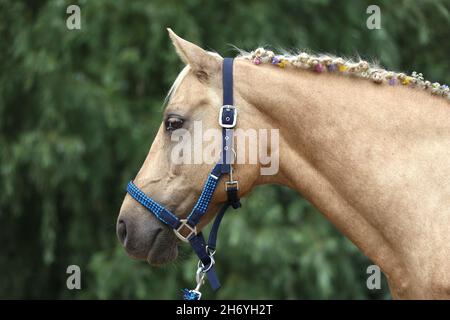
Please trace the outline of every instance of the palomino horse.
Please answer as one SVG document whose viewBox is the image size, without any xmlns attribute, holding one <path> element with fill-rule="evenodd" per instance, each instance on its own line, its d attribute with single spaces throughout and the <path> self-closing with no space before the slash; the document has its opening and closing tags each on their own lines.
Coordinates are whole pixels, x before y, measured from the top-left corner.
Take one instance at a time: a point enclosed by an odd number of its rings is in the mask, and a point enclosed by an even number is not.
<svg viewBox="0 0 450 320">
<path fill-rule="evenodd" d="M 240 184 L 239 195 L 244 197 L 257 185 L 274 183 L 284 185 L 296 190 L 312 203 L 375 263 L 386 273 L 393 298 L 450 298 L 450 107 L 448 101 L 448 87 L 429 83 L 416 74 L 412 77 L 379 69 L 364 62 L 349 62 L 331 57 L 300 55 L 280 58 L 265 50 L 259 49 L 234 59 L 234 101 L 239 110 L 238 127 L 244 129 L 279 129 L 279 171 L 272 175 L 260 175 L 260 164 L 236 164 L 236 176 Z M 134 181 L 139 188 L 178 216 L 183 217 L 192 209 L 211 168 L 211 164 L 176 164 L 171 161 L 172 142 L 170 134 L 182 127 L 188 132 L 193 131 L 193 121 L 200 120 L 205 128 L 218 128 L 217 113 L 222 103 L 222 58 L 182 39 L 169 30 L 170 36 L 179 56 L 187 65 L 174 83 L 164 114 L 164 119 L 143 165 Z M 146 260 L 153 265 L 161 265 L 176 259 L 179 241 L 174 233 L 127 194 L 121 208 L 117 226 L 117 234 L 127 253 L 134 258 Z M 211 220 L 220 204 L 226 201 L 226 192 L 219 186 L 205 215 L 200 221 L 199 230 Z"/>
</svg>

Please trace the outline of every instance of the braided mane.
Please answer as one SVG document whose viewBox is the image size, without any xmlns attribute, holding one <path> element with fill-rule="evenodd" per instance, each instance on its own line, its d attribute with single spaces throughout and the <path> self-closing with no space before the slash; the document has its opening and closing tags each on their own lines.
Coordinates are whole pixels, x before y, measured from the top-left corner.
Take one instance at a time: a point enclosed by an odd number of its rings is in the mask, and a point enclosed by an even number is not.
<svg viewBox="0 0 450 320">
<path fill-rule="evenodd" d="M 320 73 L 327 72 L 355 76 L 361 78 L 368 79 L 378 84 L 387 84 L 393 86 L 397 85 L 418 88 L 429 92 L 434 95 L 442 96 L 450 102 L 450 90 L 448 85 L 442 84 L 435 82 L 433 83 L 424 79 L 423 75 L 414 71 L 411 75 L 399 72 L 389 71 L 363 60 L 354 61 L 350 59 L 345 59 L 325 54 L 316 55 L 303 52 L 293 55 L 277 55 L 272 51 L 262 48 L 258 48 L 251 52 L 247 52 L 241 51 L 239 57 L 252 62 L 257 65 L 264 64 L 271 64 L 283 68 L 287 65 L 302 69 L 314 71 Z"/>
</svg>

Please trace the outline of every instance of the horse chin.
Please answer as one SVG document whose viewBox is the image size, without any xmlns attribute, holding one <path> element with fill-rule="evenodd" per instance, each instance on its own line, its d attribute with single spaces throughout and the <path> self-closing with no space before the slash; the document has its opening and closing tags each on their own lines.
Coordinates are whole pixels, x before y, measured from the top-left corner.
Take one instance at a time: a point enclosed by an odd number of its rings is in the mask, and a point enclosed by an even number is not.
<svg viewBox="0 0 450 320">
<path fill-rule="evenodd" d="M 169 245 L 165 245 L 164 247 L 159 247 L 155 246 L 150 249 L 147 256 L 146 260 L 148 264 L 154 267 L 161 267 L 170 263 L 176 260 L 178 256 L 178 246 L 176 241 L 175 241 Z"/>
</svg>

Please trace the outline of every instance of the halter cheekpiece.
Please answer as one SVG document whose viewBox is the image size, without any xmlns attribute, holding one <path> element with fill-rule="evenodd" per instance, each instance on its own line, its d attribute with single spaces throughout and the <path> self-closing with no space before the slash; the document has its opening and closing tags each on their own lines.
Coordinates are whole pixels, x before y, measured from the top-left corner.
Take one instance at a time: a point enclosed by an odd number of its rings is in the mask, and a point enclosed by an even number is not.
<svg viewBox="0 0 450 320">
<path fill-rule="evenodd" d="M 227 209 L 231 206 L 235 209 L 239 208 L 241 204 L 238 195 L 239 186 L 237 181 L 233 179 L 233 168 L 232 163 L 233 155 L 233 130 L 236 125 L 237 117 L 237 109 L 233 104 L 233 58 L 224 58 L 222 71 L 223 93 L 223 104 L 219 112 L 219 124 L 222 128 L 222 148 L 221 157 L 210 173 L 204 185 L 201 193 L 194 207 L 186 219 L 180 219 L 164 207 L 141 191 L 131 180 L 128 184 L 127 192 L 157 218 L 164 223 L 172 228 L 178 238 L 185 242 L 189 242 L 199 259 L 198 268 L 196 274 L 196 289 L 183 289 L 184 300 L 199 300 L 201 296 L 200 288 L 206 275 L 213 290 L 217 290 L 221 286 L 215 270 L 215 261 L 213 257 L 215 253 L 218 230 L 223 217 Z M 227 202 L 223 204 L 216 217 L 210 232 L 207 244 L 202 233 L 197 231 L 197 225 L 207 210 L 220 179 L 227 174 L 229 179 L 225 183 L 225 188 L 227 195 Z"/>
</svg>

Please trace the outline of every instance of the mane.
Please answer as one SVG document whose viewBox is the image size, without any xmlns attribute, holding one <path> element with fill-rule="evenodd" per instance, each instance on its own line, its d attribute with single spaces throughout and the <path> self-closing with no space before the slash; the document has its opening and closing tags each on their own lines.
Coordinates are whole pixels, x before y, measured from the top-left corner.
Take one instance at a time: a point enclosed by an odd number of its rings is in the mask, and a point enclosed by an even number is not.
<svg viewBox="0 0 450 320">
<path fill-rule="evenodd" d="M 300 69 L 309 70 L 320 73 L 324 72 L 341 74 L 347 76 L 352 76 L 367 79 L 379 84 L 385 84 L 393 86 L 398 85 L 412 87 L 428 91 L 434 95 L 445 97 L 450 103 L 450 90 L 448 85 L 426 80 L 421 73 L 413 72 L 410 76 L 404 73 L 385 70 L 377 64 L 370 63 L 359 58 L 357 60 L 347 59 L 327 54 L 311 54 L 303 51 L 293 54 L 276 54 L 272 51 L 262 48 L 258 48 L 250 52 L 247 52 L 237 48 L 240 53 L 238 57 L 250 61 L 256 65 L 265 64 L 271 64 L 283 68 L 288 65 Z"/>
</svg>

